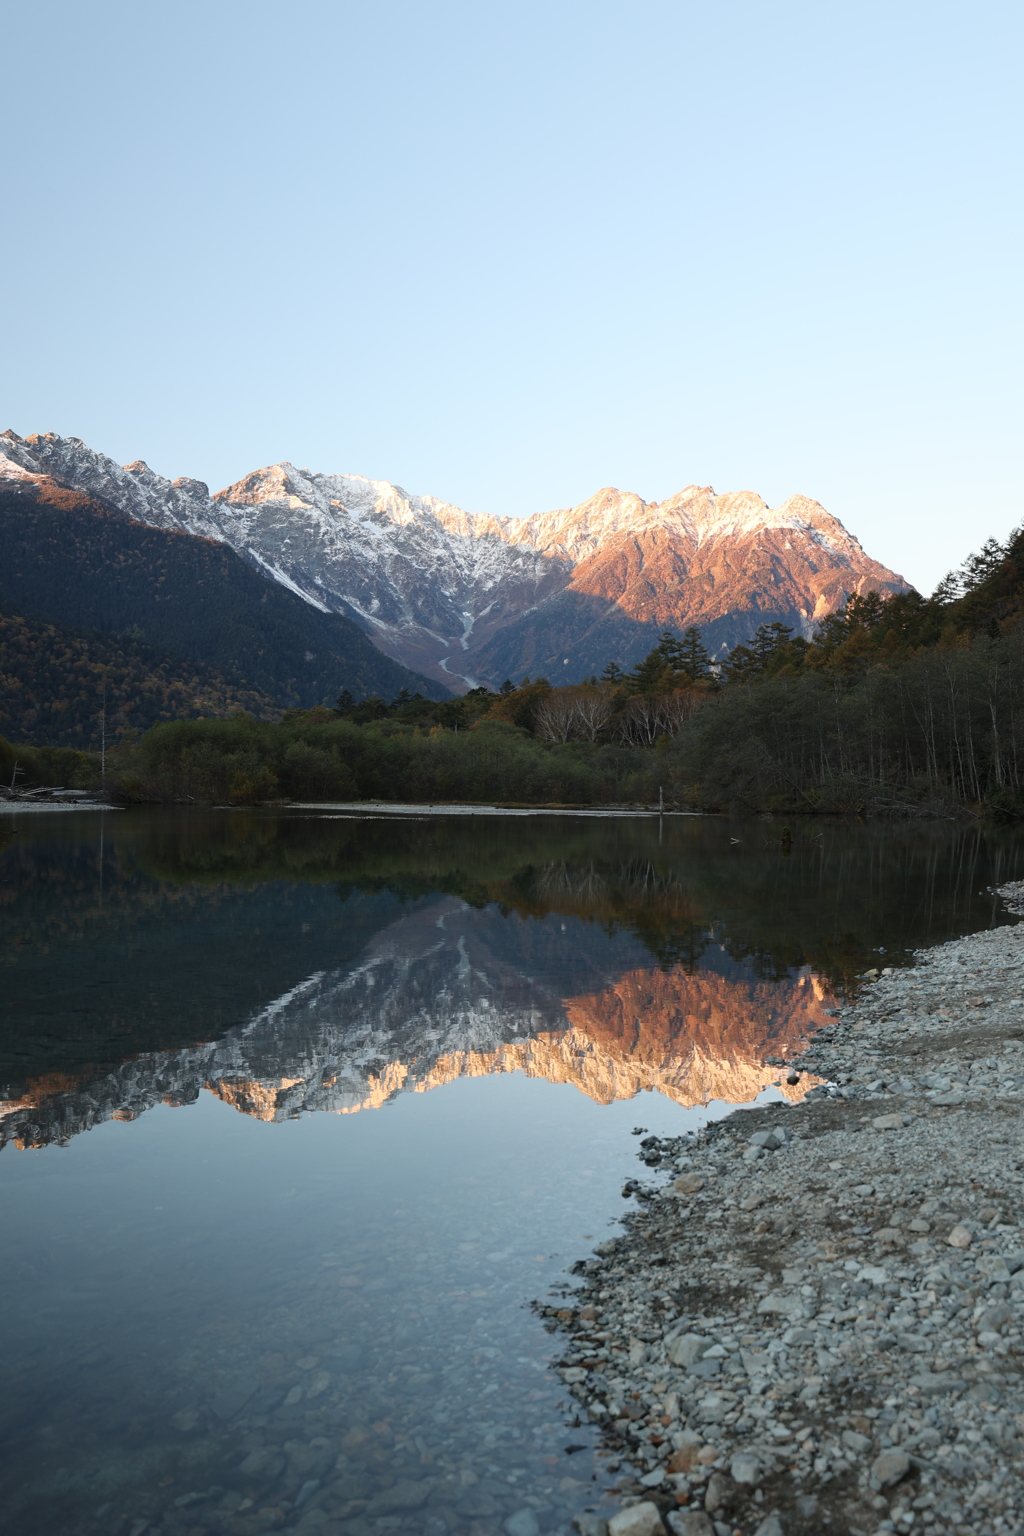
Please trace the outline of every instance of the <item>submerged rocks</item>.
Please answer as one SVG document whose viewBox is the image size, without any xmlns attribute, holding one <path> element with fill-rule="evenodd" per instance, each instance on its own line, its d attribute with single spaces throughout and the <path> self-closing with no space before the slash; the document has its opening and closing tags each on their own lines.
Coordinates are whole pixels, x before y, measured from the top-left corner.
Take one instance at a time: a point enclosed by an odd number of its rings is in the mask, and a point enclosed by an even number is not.
<svg viewBox="0 0 1024 1536">
<path fill-rule="evenodd" d="M 525 1508 L 516 1512 L 505 1521 L 503 1528 L 506 1536 L 540 1536 L 540 1530 L 533 1509 Z"/>
</svg>

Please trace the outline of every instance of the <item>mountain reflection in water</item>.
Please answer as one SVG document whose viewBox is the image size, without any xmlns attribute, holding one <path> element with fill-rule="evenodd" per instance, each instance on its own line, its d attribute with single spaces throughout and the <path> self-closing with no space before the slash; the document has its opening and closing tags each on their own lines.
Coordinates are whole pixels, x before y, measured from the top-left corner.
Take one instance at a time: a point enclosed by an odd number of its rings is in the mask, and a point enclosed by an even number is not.
<svg viewBox="0 0 1024 1536">
<path fill-rule="evenodd" d="M 394 1525 L 405 1536 L 497 1536 L 515 1523 L 561 1536 L 612 1480 L 593 1425 L 567 1422 L 562 1377 L 548 1369 L 557 1346 L 523 1304 L 565 1284 L 567 1267 L 606 1234 L 636 1165 L 631 1127 L 677 1135 L 725 1108 L 685 1109 L 706 1099 L 746 1102 L 776 1076 L 765 1057 L 783 1058 L 869 965 L 906 962 L 908 949 L 1004 920 L 985 887 L 1024 875 L 1024 838 L 957 827 L 796 826 L 788 849 L 772 823 L 488 817 L 403 820 L 181 809 L 0 821 L 0 1138 L 0 1217 L 6 1242 L 0 1417 L 0 1504 L 10 1536 L 240 1532 L 307 1530 L 323 1515 L 327 1533 Z"/>
<path fill-rule="evenodd" d="M 786 1051 L 822 1022 L 823 987 L 805 970 L 777 981 L 759 980 L 748 962 L 733 962 L 716 943 L 707 946 L 699 971 L 643 964 L 643 947 L 627 935 L 609 935 L 577 918 L 532 920 L 444 896 L 421 900 L 375 937 L 352 966 L 314 972 L 216 1042 L 135 1057 L 94 1081 L 55 1093 L 31 1094 L 5 1106 L 4 1133 L 25 1145 L 65 1139 L 104 1118 L 130 1118 L 156 1103 L 189 1104 L 206 1088 L 244 1112 L 265 1120 L 283 1120 L 311 1110 L 346 1112 L 380 1107 L 400 1091 L 425 1091 L 463 1077 L 519 1070 L 557 1082 L 571 1083 L 604 1104 L 654 1087 L 681 1104 L 749 1100 L 779 1075 L 762 1058 Z M 575 993 L 562 996 L 557 953 L 570 946 Z"/>
<path fill-rule="evenodd" d="M 0 1139 L 26 1147 L 58 1142 L 109 1118 L 130 1119 L 155 1104 L 192 1103 L 205 1088 L 249 1115 L 273 1122 L 316 1110 L 349 1113 L 467 1077 L 517 1071 L 576 1087 L 602 1104 L 654 1089 L 680 1104 L 749 1101 L 779 1076 L 764 1058 L 786 1056 L 821 1022 L 831 994 L 849 990 L 883 944 L 889 956 L 993 920 L 993 902 L 978 895 L 982 883 L 1019 874 L 1017 843 L 958 829 L 802 829 L 788 858 L 766 824 L 751 824 L 736 848 L 719 822 L 428 821 L 421 823 L 321 819 L 314 815 L 133 812 L 104 822 L 76 817 L 69 851 L 69 826 L 9 840 L 3 855 L 8 1024 L 0 1045 Z"/>
</svg>

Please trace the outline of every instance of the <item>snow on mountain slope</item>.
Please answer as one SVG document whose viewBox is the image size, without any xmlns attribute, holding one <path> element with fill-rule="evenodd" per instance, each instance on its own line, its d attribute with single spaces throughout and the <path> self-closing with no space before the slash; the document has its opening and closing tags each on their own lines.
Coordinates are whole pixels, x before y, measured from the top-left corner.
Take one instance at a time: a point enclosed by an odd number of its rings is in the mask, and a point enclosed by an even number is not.
<svg viewBox="0 0 1024 1536">
<path fill-rule="evenodd" d="M 354 476 L 313 474 L 285 463 L 254 473 L 218 494 L 214 501 L 223 534 L 236 548 L 258 558 L 275 577 L 284 572 L 312 600 L 357 619 L 381 648 L 394 657 L 417 656 L 416 668 L 450 683 L 468 673 L 463 654 L 548 594 L 564 586 L 571 570 L 567 561 L 550 558 L 533 549 L 510 546 L 505 525 L 496 519 L 475 517 L 432 497 L 411 497 L 397 486 Z"/>
<path fill-rule="evenodd" d="M 659 504 L 607 487 L 577 506 L 517 519 L 475 515 L 430 496 L 411 496 L 398 486 L 357 476 L 319 474 L 284 463 L 258 470 L 212 496 L 201 480 L 161 478 L 142 461 L 123 467 L 77 440 L 44 433 L 24 440 L 11 433 L 0 439 L 0 475 L 44 474 L 103 498 L 137 520 L 225 541 L 254 565 L 319 608 L 355 618 L 384 653 L 456 688 L 540 671 L 566 682 L 600 669 L 612 658 L 627 666 L 647 651 L 661 629 L 701 626 L 711 647 L 719 649 L 749 638 L 759 623 L 780 619 L 807 634 L 852 592 L 904 590 L 903 579 L 869 557 L 854 536 L 816 501 L 795 495 L 773 510 L 754 492 L 716 494 L 711 487 L 691 485 Z"/>
<path fill-rule="evenodd" d="M 597 552 L 609 539 L 624 531 L 639 535 L 659 528 L 697 549 L 712 540 L 744 538 L 769 529 L 790 529 L 796 532 L 816 532 L 838 551 L 846 545 L 863 556 L 860 545 L 820 504 L 802 496 L 794 496 L 773 510 L 754 492 L 716 494 L 712 488 L 690 485 L 662 503 L 644 503 L 639 496 L 607 487 L 574 508 L 534 515 L 523 520 L 510 537 L 545 552 L 563 551 L 576 563 Z"/>
<path fill-rule="evenodd" d="M 210 518 L 211 496 L 205 482 L 184 478 L 171 482 L 154 473 L 142 460 L 123 467 L 105 455 L 94 452 L 78 438 L 62 438 L 54 434 L 38 434 L 24 440 L 9 431 L 0 435 L 0 477 L 16 477 L 16 469 L 48 477 L 107 501 L 135 519 L 156 527 L 177 529 L 202 536 L 221 538 L 222 534 Z"/>
</svg>

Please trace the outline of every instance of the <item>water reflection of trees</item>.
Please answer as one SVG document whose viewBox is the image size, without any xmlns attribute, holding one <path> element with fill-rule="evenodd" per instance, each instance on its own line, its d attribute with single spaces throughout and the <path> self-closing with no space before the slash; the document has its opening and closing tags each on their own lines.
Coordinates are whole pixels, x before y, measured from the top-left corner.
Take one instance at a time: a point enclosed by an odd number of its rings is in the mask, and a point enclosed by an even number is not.
<svg viewBox="0 0 1024 1536">
<path fill-rule="evenodd" d="M 388 891 L 404 902 L 444 892 L 478 907 L 492 903 L 523 918 L 571 917 L 635 935 L 662 966 L 696 967 L 713 943 L 733 959 L 747 961 L 766 981 L 808 964 L 840 992 L 855 989 L 857 976 L 885 950 L 888 963 L 901 963 L 912 949 L 983 927 L 998 917 L 998 905 L 984 887 L 1024 875 L 1024 838 L 1015 833 L 952 824 L 906 827 L 800 822 L 786 850 L 773 823 L 729 823 L 712 818 L 650 820 L 486 817 L 363 820 L 235 815 L 221 818 L 221 830 L 184 840 L 169 827 L 146 862 L 163 879 L 248 882 L 277 879 L 334 881 L 340 897 Z"/>
<path fill-rule="evenodd" d="M 26 944 L 60 946 L 102 936 L 105 924 L 121 936 L 138 923 L 237 903 L 240 893 L 277 890 L 282 906 L 317 885 L 332 885 L 343 902 L 380 893 L 404 903 L 448 893 L 477 908 L 493 904 L 526 920 L 569 917 L 636 937 L 661 966 L 702 964 L 711 944 L 768 980 L 808 964 L 834 987 L 849 989 L 882 948 L 897 963 L 907 950 L 986 926 L 999 909 L 984 888 L 1024 874 L 1021 835 L 961 826 L 884 827 L 798 824 L 788 855 L 771 823 L 732 824 L 713 819 L 615 820 L 551 817 L 377 818 L 234 812 L 160 811 L 107 818 L 104 859 L 80 825 L 69 860 L 68 834 L 39 833 L 0 849 L 0 900 L 4 906 L 3 946 L 12 961 Z"/>
<path fill-rule="evenodd" d="M 709 941 L 714 937 L 713 926 L 691 890 L 685 888 L 674 871 L 659 869 L 652 859 L 631 859 L 617 866 L 601 867 L 592 861 L 578 865 L 552 859 L 532 873 L 533 907 L 604 924 L 609 930 L 626 929 L 649 949 L 663 969 L 680 964 L 692 973 L 697 967 Z"/>
<path fill-rule="evenodd" d="M 0 847 L 0 951 L 6 1006 L 0 1029 L 0 1088 L 54 1095 L 64 1078 L 89 1080 L 127 1057 L 220 1039 L 269 997 L 284 995 L 301 977 L 352 964 L 383 935 L 421 913 L 431 936 L 440 898 L 449 896 L 486 921 L 491 966 L 501 963 L 501 996 L 528 982 L 545 990 L 556 1029 L 564 1001 L 573 999 L 579 1028 L 605 1041 L 607 1060 L 639 1031 L 659 1061 L 666 1042 L 693 1037 L 693 1019 L 705 1008 L 717 1039 L 728 1009 L 714 1000 L 742 962 L 746 986 L 814 973 L 821 991 L 850 991 L 884 946 L 885 961 L 998 920 L 999 904 L 985 888 L 1024 875 L 1024 838 L 973 827 L 796 827 L 788 855 L 770 826 L 721 822 L 547 818 L 326 819 L 323 815 L 159 811 L 33 827 Z M 750 1004 L 760 1019 L 771 989 L 766 985 Z"/>
</svg>

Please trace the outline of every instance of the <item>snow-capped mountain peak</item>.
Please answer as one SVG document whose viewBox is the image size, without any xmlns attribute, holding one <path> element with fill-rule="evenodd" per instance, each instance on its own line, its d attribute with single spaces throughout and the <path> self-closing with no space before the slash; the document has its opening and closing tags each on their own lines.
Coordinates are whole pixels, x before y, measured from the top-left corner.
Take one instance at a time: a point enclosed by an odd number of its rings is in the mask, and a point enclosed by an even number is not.
<svg viewBox="0 0 1024 1536">
<path fill-rule="evenodd" d="M 855 537 L 816 501 L 796 494 L 772 509 L 753 491 L 718 493 L 709 485 L 688 485 L 662 502 L 645 502 L 638 494 L 607 486 L 575 506 L 518 518 L 477 515 L 430 495 L 412 495 L 393 483 L 349 474 L 322 474 L 284 462 L 254 471 L 214 495 L 196 478 L 165 479 L 140 460 L 123 467 L 76 439 L 46 433 L 23 439 L 11 432 L 0 438 L 0 477 L 46 476 L 101 498 L 135 520 L 224 541 L 255 566 L 320 609 L 345 613 L 362 625 L 382 651 L 455 687 L 550 671 L 565 682 L 601 669 L 609 659 L 628 665 L 647 651 L 661 629 L 698 625 L 712 649 L 747 639 L 759 623 L 779 619 L 805 632 L 854 592 L 903 590 L 903 579 L 868 557 Z"/>
</svg>

